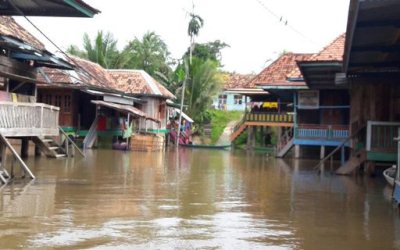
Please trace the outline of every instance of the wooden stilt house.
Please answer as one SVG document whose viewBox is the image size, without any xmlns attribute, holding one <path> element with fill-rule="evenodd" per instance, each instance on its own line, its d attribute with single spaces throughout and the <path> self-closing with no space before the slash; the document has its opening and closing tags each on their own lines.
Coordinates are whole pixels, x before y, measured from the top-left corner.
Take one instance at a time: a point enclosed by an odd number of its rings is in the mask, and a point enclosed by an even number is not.
<svg viewBox="0 0 400 250">
<path fill-rule="evenodd" d="M 347 84 L 350 92 L 350 130 L 352 154 L 348 162 L 339 169 L 337 173 L 346 174 L 352 172 L 362 165 L 366 166 L 368 170 L 372 170 L 377 165 L 397 162 L 397 143 L 392 139 L 399 136 L 398 131 L 400 127 L 400 91 L 398 82 L 400 74 L 400 54 L 398 54 L 400 29 L 398 27 L 399 21 L 400 1 L 379 0 L 365 1 L 351 0 L 350 5 L 346 35 L 344 62 L 344 75 L 337 78 L 337 82 Z"/>
<path fill-rule="evenodd" d="M 67 69 L 72 69 L 73 65 L 57 57 L 45 50 L 44 45 L 19 25 L 8 15 L 63 16 L 92 16 L 99 12 L 82 1 L 42 1 L 38 2 L 26 0 L 28 1 L 7 1 L 2 3 L 0 14 L 0 34 L 0 149 L 1 164 L 0 169 L 0 182 L 5 183 L 15 176 L 14 167 L 14 159 L 18 160 L 22 170 L 22 176 L 35 177 L 21 157 L 27 156 L 29 139 L 38 144 L 45 144 L 45 137 L 58 136 L 60 132 L 58 125 L 59 108 L 54 106 L 36 102 L 37 96 L 37 90 L 36 85 L 38 72 L 45 67 Z M 11 142 L 10 138 L 21 140 L 21 156 L 16 150 Z M 48 156 L 59 157 L 58 152 L 48 151 Z M 7 160 L 7 148 L 11 151 L 13 159 Z M 7 169 L 7 163 L 11 163 L 11 169 Z M 68 150 L 68 145 L 64 150 Z"/>
<path fill-rule="evenodd" d="M 248 148 L 254 147 L 255 143 L 255 134 L 258 129 L 276 127 L 278 139 L 277 152 L 277 156 L 282 157 L 293 147 L 293 128 L 295 120 L 294 109 L 295 94 L 298 89 L 308 89 L 302 78 L 288 80 L 288 75 L 297 67 L 296 60 L 303 60 L 309 57 L 309 54 L 301 54 L 287 53 L 280 57 L 249 82 L 247 89 L 257 88 L 265 91 L 256 93 L 247 93 L 250 97 L 250 106 L 249 111 L 245 113 L 243 120 L 236 126 L 231 136 L 231 140 L 237 138 L 243 131 L 248 130 Z"/>
<path fill-rule="evenodd" d="M 319 155 L 321 159 L 337 147 L 341 145 L 341 151 L 338 151 L 343 164 L 345 159 L 345 149 L 348 143 L 343 143 L 349 136 L 350 95 L 346 84 L 336 84 L 336 76 L 342 72 L 343 56 L 344 52 L 345 34 L 338 37 L 330 44 L 323 49 L 306 60 L 301 61 L 297 61 L 298 67 L 290 74 L 289 79 L 302 75 L 309 89 L 307 90 L 297 91 L 295 107 L 296 121 L 295 119 L 294 140 L 296 157 L 300 157 L 302 148 L 310 147 L 319 148 Z"/>
<path fill-rule="evenodd" d="M 64 131 L 76 138 L 82 138 L 84 148 L 92 148 L 97 141 L 107 146 L 116 145 L 125 137 L 125 143 L 127 140 L 127 131 L 134 132 L 131 128 L 135 127 L 138 132 L 140 124 L 145 124 L 147 120 L 158 122 L 158 120 L 151 117 L 137 108 L 141 100 L 123 92 L 118 90 L 118 85 L 108 72 L 98 64 L 73 56 L 69 56 L 69 61 L 77 66 L 75 70 L 49 69 L 43 72 L 43 80 L 47 80 L 50 84 L 39 84 L 38 98 L 45 103 L 51 104 L 60 108 L 60 112 L 59 121 Z"/>
</svg>

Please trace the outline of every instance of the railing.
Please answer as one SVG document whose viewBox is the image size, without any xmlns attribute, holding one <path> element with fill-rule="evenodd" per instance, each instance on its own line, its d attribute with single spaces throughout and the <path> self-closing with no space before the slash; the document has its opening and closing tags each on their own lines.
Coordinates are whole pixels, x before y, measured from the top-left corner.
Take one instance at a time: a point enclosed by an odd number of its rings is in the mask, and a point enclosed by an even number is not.
<svg viewBox="0 0 400 250">
<path fill-rule="evenodd" d="M 389 122 L 367 121 L 367 132 L 366 149 L 367 151 L 384 152 L 391 152 L 395 153 L 397 150 L 397 143 L 394 138 L 398 137 L 398 131 L 400 127 L 400 123 L 394 122 Z"/>
<path fill-rule="evenodd" d="M 7 137 L 14 136 L 55 136 L 59 134 L 58 126 L 59 114 L 59 108 L 54 106 L 40 103 L 26 103 L 4 102 L 0 102 L 0 133 Z"/>
<path fill-rule="evenodd" d="M 292 140 L 293 136 L 293 128 L 289 128 L 284 131 L 284 132 L 281 136 L 280 140 L 277 144 L 277 151 L 279 152 L 281 150 Z"/>
<path fill-rule="evenodd" d="M 346 138 L 349 137 L 349 126 L 345 125 L 321 125 L 303 124 L 299 124 L 295 129 L 295 138 L 319 139 L 332 140 L 341 140 Z"/>
<path fill-rule="evenodd" d="M 293 115 L 292 114 L 280 113 L 246 113 L 244 119 L 248 122 L 275 122 L 279 123 L 280 122 L 289 123 L 293 123 L 294 121 Z"/>
</svg>

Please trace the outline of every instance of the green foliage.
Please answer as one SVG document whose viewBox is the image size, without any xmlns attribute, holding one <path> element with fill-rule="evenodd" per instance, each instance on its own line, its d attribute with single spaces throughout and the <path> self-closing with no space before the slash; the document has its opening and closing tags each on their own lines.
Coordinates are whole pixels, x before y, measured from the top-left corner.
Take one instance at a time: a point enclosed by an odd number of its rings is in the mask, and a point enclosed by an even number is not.
<svg viewBox="0 0 400 250">
<path fill-rule="evenodd" d="M 200 30 L 203 26 L 204 25 L 204 21 L 200 16 L 193 13 L 190 13 L 190 16 L 191 18 L 188 25 L 188 34 L 191 38 L 192 37 L 198 36 Z"/>
<path fill-rule="evenodd" d="M 145 71 L 152 76 L 159 79 L 161 73 L 167 78 L 171 72 L 169 57 L 170 53 L 167 46 L 163 40 L 158 35 L 153 32 L 146 32 L 141 39 L 137 38 L 129 42 L 127 46 L 124 48 L 123 52 L 127 54 L 129 59 L 128 62 L 128 68 L 141 69 Z"/>
<path fill-rule="evenodd" d="M 213 144 L 215 144 L 223 132 L 223 131 L 227 125 L 230 121 L 240 120 L 243 114 L 243 112 L 237 111 L 229 111 L 213 110 L 209 110 L 208 113 L 210 114 L 211 132 L 211 140 Z"/>
<path fill-rule="evenodd" d="M 221 57 L 221 50 L 225 48 L 229 47 L 229 45 L 219 40 L 214 40 L 216 41 L 205 43 L 198 43 L 194 44 L 193 48 L 192 55 L 203 60 L 212 60 L 220 62 L 222 58 Z M 190 53 L 190 47 L 186 53 L 185 52 L 185 57 L 188 57 Z"/>
<path fill-rule="evenodd" d="M 187 84 L 185 96 L 185 102 L 188 106 L 188 114 L 194 119 L 197 124 L 203 124 L 207 115 L 206 112 L 212 105 L 212 99 L 218 92 L 221 88 L 222 84 L 222 80 L 220 74 L 217 62 L 210 60 L 205 61 L 193 56 L 192 63 L 189 67 L 189 79 L 187 79 Z"/>
</svg>

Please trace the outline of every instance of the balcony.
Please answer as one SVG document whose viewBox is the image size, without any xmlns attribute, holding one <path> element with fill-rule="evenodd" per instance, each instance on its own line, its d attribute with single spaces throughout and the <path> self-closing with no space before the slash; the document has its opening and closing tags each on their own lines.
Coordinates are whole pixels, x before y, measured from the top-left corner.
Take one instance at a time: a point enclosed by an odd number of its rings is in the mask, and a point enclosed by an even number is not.
<svg viewBox="0 0 400 250">
<path fill-rule="evenodd" d="M 246 113 L 244 118 L 246 122 L 257 122 L 276 123 L 293 123 L 294 119 L 292 114 L 282 113 L 256 113 L 252 112 L 250 113 Z"/>
<path fill-rule="evenodd" d="M 319 145 L 332 146 L 336 146 L 343 142 L 347 138 L 349 137 L 349 125 L 337 125 L 303 124 L 299 124 L 294 130 L 295 144 L 306 145 Z"/>
<path fill-rule="evenodd" d="M 56 136 L 59 132 L 58 124 L 59 118 L 59 108 L 54 106 L 40 103 L 24 103 L 6 102 L 0 101 L 0 133 L 6 137 L 18 137 L 41 136 Z"/>
</svg>

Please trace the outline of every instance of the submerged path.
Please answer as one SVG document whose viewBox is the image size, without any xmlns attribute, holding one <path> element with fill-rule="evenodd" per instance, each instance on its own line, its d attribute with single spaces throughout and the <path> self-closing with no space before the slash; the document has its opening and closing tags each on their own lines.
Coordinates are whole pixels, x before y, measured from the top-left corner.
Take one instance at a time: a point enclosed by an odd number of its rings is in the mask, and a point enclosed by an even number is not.
<svg viewBox="0 0 400 250">
<path fill-rule="evenodd" d="M 231 144 L 230 140 L 230 136 L 232 132 L 233 129 L 238 121 L 230 121 L 225 128 L 223 132 L 217 142 L 216 145 L 226 145 Z"/>
</svg>

